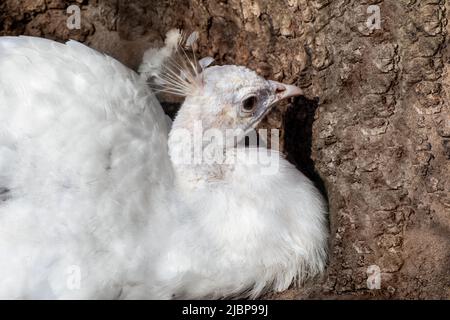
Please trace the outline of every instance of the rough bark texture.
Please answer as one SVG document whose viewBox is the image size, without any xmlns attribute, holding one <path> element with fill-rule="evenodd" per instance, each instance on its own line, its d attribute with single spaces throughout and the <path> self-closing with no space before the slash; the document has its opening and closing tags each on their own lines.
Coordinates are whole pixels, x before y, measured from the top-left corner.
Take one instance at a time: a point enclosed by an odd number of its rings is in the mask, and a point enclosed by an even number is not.
<svg viewBox="0 0 450 320">
<path fill-rule="evenodd" d="M 448 101 L 450 80 L 447 16 L 450 4 L 440 0 L 334 0 L 243 0 L 203 1 L 85 0 L 71 1 L 49 0 L 0 0 L 0 35 L 25 34 L 46 37 L 62 41 L 72 37 L 115 57 L 132 68 L 137 66 L 146 47 L 161 45 L 165 32 L 174 27 L 200 32 L 200 52 L 215 57 L 219 63 L 243 64 L 270 78 L 298 84 L 305 89 L 307 98 L 296 99 L 293 106 L 281 106 L 270 114 L 264 126 L 284 128 L 284 146 L 287 156 L 319 184 L 328 195 L 330 210 L 330 256 L 328 269 L 323 277 L 301 289 L 293 289 L 280 295 L 268 295 L 277 298 L 450 298 L 450 109 Z M 69 4 L 78 4 L 82 9 L 81 30 L 70 30 L 65 26 L 68 15 L 65 10 Z M 378 5 L 381 11 L 381 29 L 372 31 L 366 26 L 368 5 Z M 381 290 L 367 289 L 368 268 L 373 264 L 381 269 Z"/>
</svg>

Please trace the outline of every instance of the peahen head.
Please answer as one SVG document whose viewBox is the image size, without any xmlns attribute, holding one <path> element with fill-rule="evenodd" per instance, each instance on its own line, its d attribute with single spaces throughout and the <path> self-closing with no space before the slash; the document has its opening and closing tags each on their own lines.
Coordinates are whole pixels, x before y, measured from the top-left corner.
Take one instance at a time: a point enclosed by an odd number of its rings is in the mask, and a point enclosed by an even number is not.
<svg viewBox="0 0 450 320">
<path fill-rule="evenodd" d="M 301 90 L 295 86 L 282 84 L 271 80 L 266 80 L 258 75 L 253 71 L 241 66 L 229 65 L 215 66 L 207 68 L 199 75 L 201 81 L 198 89 L 186 97 L 182 112 L 190 113 L 195 112 L 196 116 L 201 120 L 205 129 L 216 128 L 220 130 L 229 129 L 234 129 L 245 132 L 253 128 L 258 124 L 277 102 L 290 97 L 302 94 Z"/>
<path fill-rule="evenodd" d="M 187 71 L 182 71 L 183 76 L 175 82 L 165 80 L 169 91 L 176 92 L 185 96 L 185 100 L 180 109 L 173 125 L 173 131 L 181 128 L 192 129 L 193 123 L 200 122 L 203 131 L 214 129 L 223 132 L 231 130 L 244 135 L 250 130 L 256 127 L 272 108 L 276 104 L 282 100 L 302 94 L 302 90 L 295 86 L 265 79 L 253 71 L 243 66 L 229 65 L 207 67 L 203 66 L 202 72 L 197 74 L 193 73 L 187 75 Z"/>
</svg>

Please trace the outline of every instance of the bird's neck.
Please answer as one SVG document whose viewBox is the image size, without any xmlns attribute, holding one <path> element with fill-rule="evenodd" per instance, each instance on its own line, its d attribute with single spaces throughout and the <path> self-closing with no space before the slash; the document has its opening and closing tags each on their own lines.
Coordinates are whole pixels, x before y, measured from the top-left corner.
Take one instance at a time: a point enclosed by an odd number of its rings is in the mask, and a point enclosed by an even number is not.
<svg viewBox="0 0 450 320">
<path fill-rule="evenodd" d="M 211 132 L 216 136 L 221 135 L 225 138 L 225 134 L 218 129 L 206 130 L 204 129 L 210 125 L 194 119 L 199 119 L 191 112 L 187 112 L 180 111 L 173 123 L 168 142 L 169 153 L 175 172 L 177 182 L 182 186 L 189 188 L 201 186 L 211 182 L 222 180 L 226 172 L 232 169 L 232 165 L 227 163 L 226 159 L 227 155 L 227 147 L 222 143 L 217 143 L 211 136 Z"/>
</svg>

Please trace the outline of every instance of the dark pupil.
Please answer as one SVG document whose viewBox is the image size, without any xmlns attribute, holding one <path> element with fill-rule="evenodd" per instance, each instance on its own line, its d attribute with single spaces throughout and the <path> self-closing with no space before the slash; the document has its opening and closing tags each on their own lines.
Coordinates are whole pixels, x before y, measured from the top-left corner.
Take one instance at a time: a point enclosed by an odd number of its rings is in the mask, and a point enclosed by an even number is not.
<svg viewBox="0 0 450 320">
<path fill-rule="evenodd" d="M 252 111 L 254 109 L 256 102 L 256 97 L 253 96 L 248 98 L 243 102 L 243 107 L 244 111 Z"/>
</svg>

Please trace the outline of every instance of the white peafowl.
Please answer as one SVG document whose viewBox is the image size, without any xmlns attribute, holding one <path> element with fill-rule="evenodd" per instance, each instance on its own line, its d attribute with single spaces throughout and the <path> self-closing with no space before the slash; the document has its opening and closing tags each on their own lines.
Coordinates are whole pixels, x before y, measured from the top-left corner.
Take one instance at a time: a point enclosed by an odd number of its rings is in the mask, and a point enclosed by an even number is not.
<svg viewBox="0 0 450 320">
<path fill-rule="evenodd" d="M 301 94 L 297 87 L 263 79 L 252 71 L 240 66 L 210 66 L 210 58 L 200 60 L 201 70 L 188 59 L 178 65 L 169 56 L 180 47 L 180 32 L 170 31 L 164 49 L 147 51 L 139 75 L 112 58 L 74 41 L 64 44 L 33 37 L 0 37 L 0 299 L 138 299 L 255 298 L 268 291 L 281 291 L 319 275 L 325 266 L 327 236 L 325 203 L 313 184 L 275 151 L 264 151 L 277 161 L 276 170 L 268 173 L 266 166 L 247 157 L 259 153 L 258 148 L 242 146 L 236 143 L 260 121 L 278 101 Z M 221 150 L 216 142 L 213 154 L 223 156 L 224 162 L 184 161 L 197 152 L 211 154 L 204 140 L 191 146 L 185 137 L 212 130 L 223 134 L 228 128 L 240 133 L 225 137 Z M 170 131 L 163 111 L 147 81 L 148 76 L 155 78 L 162 91 L 182 95 L 186 97 Z"/>
</svg>

